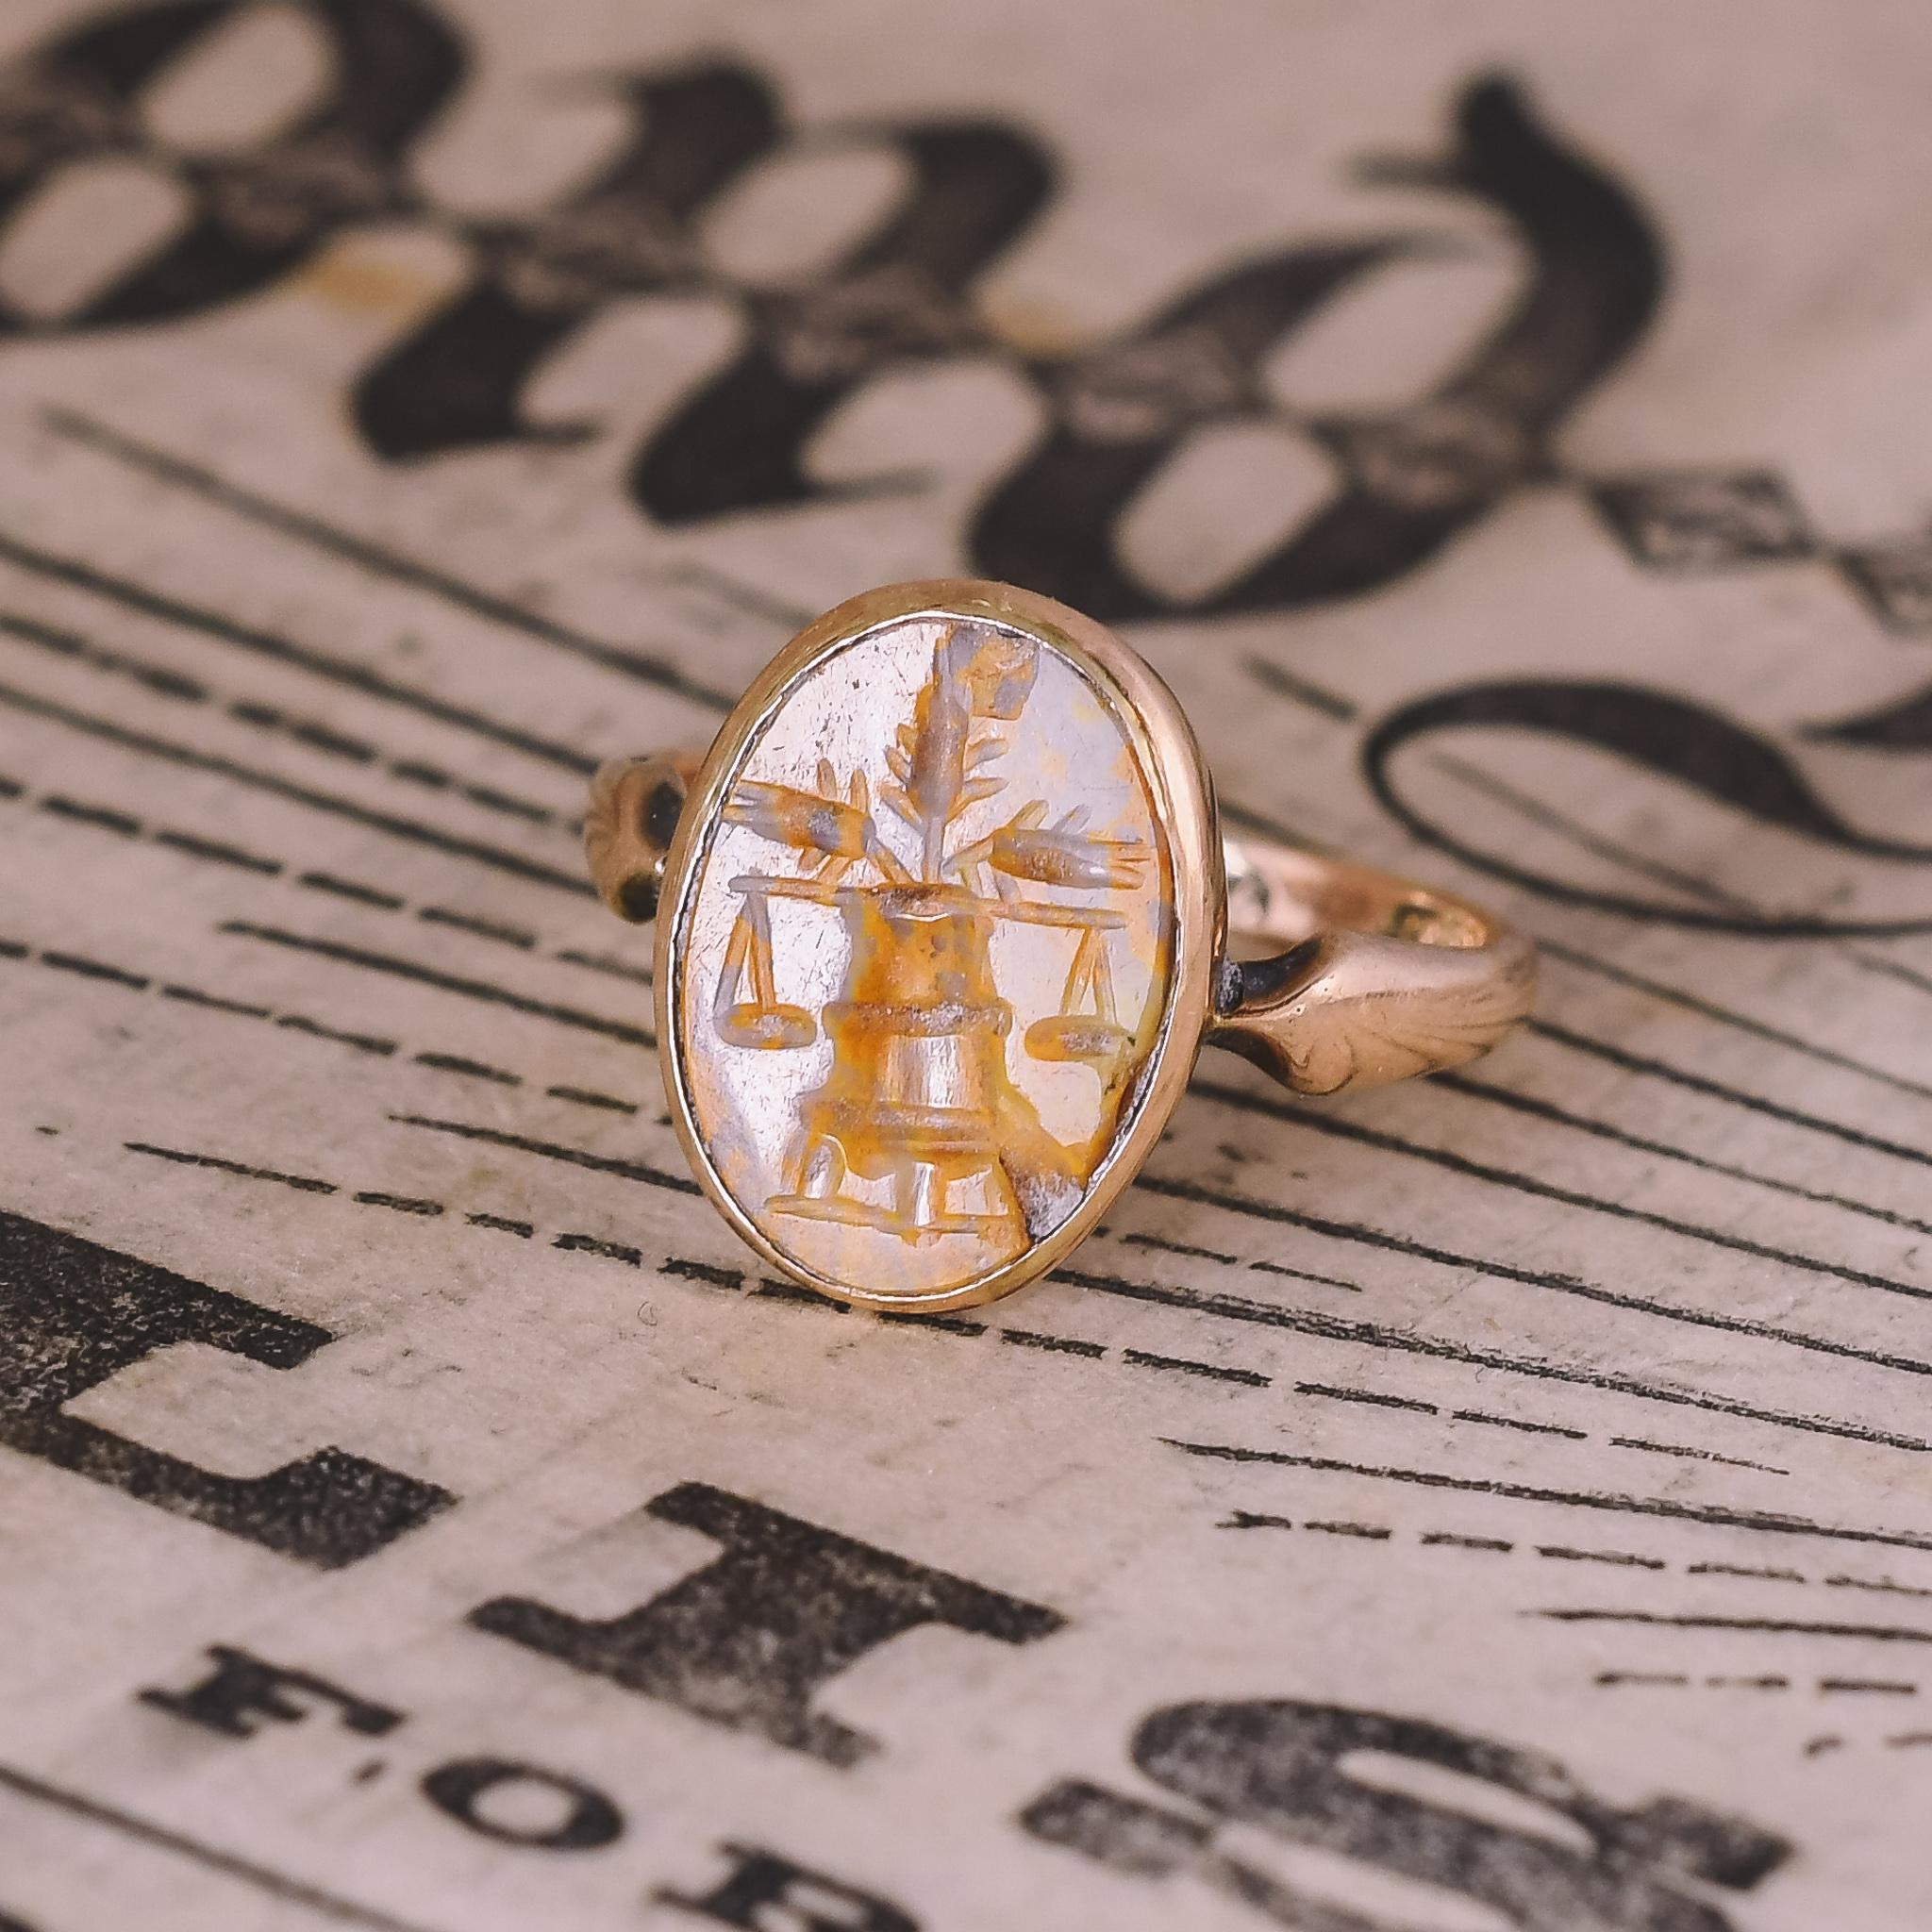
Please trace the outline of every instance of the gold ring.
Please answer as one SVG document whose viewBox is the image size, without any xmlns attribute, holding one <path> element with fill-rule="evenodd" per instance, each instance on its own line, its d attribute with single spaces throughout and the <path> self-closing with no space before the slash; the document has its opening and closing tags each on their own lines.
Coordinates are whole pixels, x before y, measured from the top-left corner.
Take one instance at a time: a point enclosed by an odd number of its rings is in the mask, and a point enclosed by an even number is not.
<svg viewBox="0 0 1932 1932">
<path fill-rule="evenodd" d="M 658 1041 L 671 1114 L 698 1180 L 732 1226 L 769 1263 L 822 1294 L 876 1309 L 936 1312 L 996 1299 L 1052 1268 L 1091 1230 L 1159 1139 L 1205 1041 L 1238 1050 L 1298 1092 L 1323 1094 L 1457 1066 L 1488 1050 L 1531 1006 L 1536 964 L 1530 941 L 1473 905 L 1382 873 L 1220 831 L 1210 777 L 1178 701 L 1136 653 L 1106 628 L 1052 600 L 1006 585 L 962 578 L 883 587 L 841 605 L 788 643 L 741 698 L 707 753 L 615 761 L 597 772 L 585 824 L 589 867 L 603 899 L 627 921 L 655 920 Z"/>
</svg>

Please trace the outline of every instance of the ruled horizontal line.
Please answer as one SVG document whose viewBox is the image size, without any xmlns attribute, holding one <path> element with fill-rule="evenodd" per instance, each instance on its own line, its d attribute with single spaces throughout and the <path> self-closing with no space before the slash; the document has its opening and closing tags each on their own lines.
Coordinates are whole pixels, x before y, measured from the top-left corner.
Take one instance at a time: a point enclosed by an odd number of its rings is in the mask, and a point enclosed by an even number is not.
<svg viewBox="0 0 1932 1932">
<path fill-rule="evenodd" d="M 449 605 L 636 680 L 648 683 L 718 711 L 729 710 L 734 699 L 696 680 L 665 658 L 609 641 L 547 616 L 454 574 L 225 478 L 206 467 L 131 436 L 71 408 L 49 408 L 43 419 L 54 432 L 129 467 L 376 576 L 425 592 Z"/>
<path fill-rule="evenodd" d="M 1581 1624 L 1612 1624 L 1692 1630 L 1724 1631 L 1738 1634 L 1788 1635 L 1887 1642 L 1932 1644 L 1932 1631 L 1903 1626 L 1858 1624 L 1828 1621 L 1694 1613 L 1669 1613 L 1620 1608 L 1557 1607 L 1527 1610 L 1521 1613 L 1547 1621 Z"/>
<path fill-rule="evenodd" d="M 45 551 L 0 532 L 0 558 L 25 571 L 101 597 L 137 614 L 168 622 L 274 662 L 299 668 L 320 678 L 584 776 L 591 774 L 596 758 L 508 724 L 486 714 L 392 681 L 366 666 L 158 591 L 74 558 Z"/>
<path fill-rule="evenodd" d="M 250 939 L 326 958 L 360 969 L 401 978 L 453 994 L 633 1044 L 650 1046 L 655 1037 L 644 1029 L 583 1009 L 526 996 L 485 981 L 456 974 L 407 958 L 248 921 L 235 920 L 220 923 L 218 932 Z"/>
<path fill-rule="evenodd" d="M 1495 1479 L 1456 1476 L 1442 1472 L 1370 1465 L 1290 1452 L 1163 1439 L 1172 1447 L 1193 1457 L 1350 1474 L 1443 1491 L 1487 1494 L 1512 1500 L 1643 1516 L 1765 1533 L 1802 1536 L 1932 1551 L 1932 1535 L 1827 1524 L 1780 1513 L 1593 1491 L 1566 1491 Z"/>
<path fill-rule="evenodd" d="M 1932 1361 L 1840 1341 L 1751 1319 L 1664 1303 L 1599 1287 L 1574 1276 L 1443 1249 L 1358 1224 L 1338 1222 L 1269 1203 L 1142 1172 L 1136 1185 L 1152 1191 L 1213 1206 L 1341 1240 L 1677 1324 L 1762 1340 L 1801 1351 L 1868 1363 L 1923 1376 L 1932 1376 Z"/>
<path fill-rule="evenodd" d="M 1550 1020 L 1533 1016 L 1523 1022 L 1525 1030 L 1628 1072 L 1655 1077 L 1755 1113 L 1872 1151 L 1921 1165 L 1932 1165 L 1932 1153 L 1821 1116 L 1811 1114 L 1646 1055 L 1641 1055 Z"/>
<path fill-rule="evenodd" d="M 223 716 L 251 731 L 286 739 L 305 748 L 385 773 L 389 777 L 457 796 L 484 808 L 540 826 L 556 825 L 562 814 L 544 804 L 472 781 L 415 757 L 392 757 L 380 746 L 309 718 L 290 715 L 282 707 L 244 697 L 222 699 L 209 685 L 125 651 L 109 649 L 77 633 L 58 630 L 13 612 L 0 610 L 0 634 L 36 644 L 105 675 L 124 677 L 172 701 L 217 708 Z"/>
<path fill-rule="evenodd" d="M 336 1184 L 325 1180 L 248 1164 L 219 1157 L 175 1149 L 138 1141 L 131 1141 L 122 1143 L 128 1151 L 175 1163 L 225 1173 L 240 1177 L 275 1182 L 301 1191 L 321 1194 L 332 1194 L 339 1191 Z"/>
<path fill-rule="evenodd" d="M 523 855 L 301 784 L 227 758 L 140 731 L 1 683 L 0 703 L 152 758 L 214 775 L 321 813 L 375 829 L 398 840 L 476 863 L 519 879 L 581 897 L 595 897 L 589 879 Z"/>
<path fill-rule="evenodd" d="M 204 1153 L 131 1141 L 122 1143 L 125 1151 L 180 1165 L 290 1188 L 295 1191 L 334 1198 L 339 1202 L 425 1220 L 437 1220 L 453 1211 L 450 1204 L 428 1197 L 406 1195 L 374 1188 L 349 1191 L 340 1183 L 253 1165 Z M 549 1244 L 561 1252 L 620 1261 L 633 1268 L 641 1267 L 641 1251 L 603 1236 L 575 1229 L 557 1232 Z M 532 1240 L 538 1229 L 529 1220 L 479 1210 L 462 1213 L 465 1225 Z"/>
<path fill-rule="evenodd" d="M 1405 1353 L 1690 1408 L 1824 1436 L 1864 1441 L 1919 1454 L 1932 1453 L 1932 1441 L 1840 1419 L 1773 1409 L 1705 1391 L 1674 1389 L 1608 1371 L 1589 1370 L 1535 1357 L 1524 1357 L 1298 1307 L 1274 1306 L 1227 1294 L 1195 1291 L 1062 1268 L 1055 1277 L 1111 1295 L 1391 1352 Z M 1150 1185 L 1144 1174 L 1138 1185 Z"/>
<path fill-rule="evenodd" d="M 1255 1113 L 1307 1131 L 1427 1162 L 1457 1175 L 1539 1199 L 1642 1225 L 1739 1254 L 1908 1298 L 1932 1301 L 1932 1288 L 1904 1281 L 1584 1191 L 1370 1126 L 1358 1121 L 1284 1107 L 1267 1097 L 1210 1082 L 1196 1082 L 1191 1090 L 1231 1108 Z"/>
<path fill-rule="evenodd" d="M 342 1045 L 370 1056 L 391 1058 L 400 1051 L 401 1041 L 330 1025 L 304 1012 L 277 1012 L 270 1006 L 226 997 L 195 986 L 172 982 L 158 985 L 147 975 L 109 963 L 57 951 L 36 951 L 25 943 L 0 938 L 0 959 L 27 961 L 139 992 L 153 991 L 159 997 L 203 1010 L 266 1023 L 281 1030 Z M 513 1088 L 525 1086 L 523 1074 L 450 1052 L 426 1049 L 410 1054 L 411 1063 L 429 1070 Z M 546 1096 L 595 1110 L 634 1116 L 641 1110 L 637 1104 L 611 1095 L 559 1083 L 544 1089 Z"/>
<path fill-rule="evenodd" d="M 406 1113 L 391 1113 L 388 1117 L 395 1123 L 478 1142 L 495 1145 L 685 1194 L 697 1195 L 702 1191 L 695 1180 L 646 1165 L 508 1131 L 475 1124 Z"/>
<path fill-rule="evenodd" d="M 168 1852 L 275 1897 L 341 1923 L 367 1927 L 372 1932 L 425 1932 L 425 1927 L 326 1890 L 93 1798 L 51 1783 L 14 1767 L 0 1764 L 0 1784 L 27 1799 L 108 1828 L 158 1850 Z"/>
<path fill-rule="evenodd" d="M 1891 1071 L 1859 1059 L 1696 994 L 1665 984 L 1600 957 L 1541 936 L 1538 942 L 1542 953 L 1578 971 L 1641 992 L 1654 999 L 1707 1019 L 1824 1064 L 1855 1074 L 1922 1099 L 1932 1100 L 1932 1087 Z"/>
<path fill-rule="evenodd" d="M 1497 1083 L 1456 1072 L 1434 1075 L 1432 1086 L 1466 1098 L 1500 1107 L 1530 1118 L 1547 1121 L 1624 1148 L 1776 1192 L 1914 1232 L 1932 1235 L 1932 1223 L 1866 1201 L 1800 1184 L 1631 1132 L 1609 1122 L 1573 1111 L 1549 1101 Z"/>
</svg>

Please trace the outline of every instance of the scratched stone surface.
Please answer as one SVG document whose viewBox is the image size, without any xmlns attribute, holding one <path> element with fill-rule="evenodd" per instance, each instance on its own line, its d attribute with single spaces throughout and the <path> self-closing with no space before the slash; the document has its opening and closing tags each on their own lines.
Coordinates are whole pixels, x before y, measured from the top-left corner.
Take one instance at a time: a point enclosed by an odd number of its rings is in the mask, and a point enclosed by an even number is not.
<svg viewBox="0 0 1932 1932">
<path fill-rule="evenodd" d="M 1317 1926 L 1339 1932 L 1916 1932 L 1932 1907 L 1932 588 L 1931 13 L 1891 4 L 1206 1 L 1188 9 L 478 0 L 12 0 L 0 18 L 0 1919 L 4 1932 L 758 1926 L 764 1932 Z M 997 1307 L 932 1322 L 842 1312 L 765 1276 L 696 1192 L 663 1109 L 645 939 L 608 919 L 584 879 L 575 820 L 601 758 L 703 741 L 802 623 L 872 584 L 967 572 L 1027 584 L 1118 626 L 1182 697 L 1238 828 L 1282 830 L 1494 903 L 1543 943 L 1536 1021 L 1467 1074 L 1297 1106 L 1234 1059 L 1206 1059 L 1167 1139 L 1068 1268 Z"/>
</svg>

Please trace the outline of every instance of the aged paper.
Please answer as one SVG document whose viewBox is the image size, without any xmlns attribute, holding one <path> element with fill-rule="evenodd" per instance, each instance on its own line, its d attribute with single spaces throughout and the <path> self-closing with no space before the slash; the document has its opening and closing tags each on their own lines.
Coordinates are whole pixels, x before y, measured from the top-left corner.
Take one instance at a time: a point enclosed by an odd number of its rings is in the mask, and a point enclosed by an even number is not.
<svg viewBox="0 0 1932 1932">
<path fill-rule="evenodd" d="M 0 123 L 0 1924 L 11 1932 L 748 1926 L 776 1932 L 1298 1926 L 1311 1932 L 1912 1932 L 1932 1907 L 1932 524 L 1931 12 L 1895 4 L 1208 1 L 1186 8 L 465 0 L 9 0 Z M 1120 626 L 1189 707 L 1230 814 L 1489 899 L 1545 944 L 1538 1020 L 1469 1074 L 1314 1107 L 1211 1055 L 1146 1173 L 1069 1269 L 972 1319 L 879 1322 L 765 1280 L 688 1181 L 652 1054 L 648 946 L 590 896 L 575 821 L 599 758 L 708 740 L 729 701 L 802 621 L 873 583 L 961 572 L 1022 581 Z"/>
</svg>

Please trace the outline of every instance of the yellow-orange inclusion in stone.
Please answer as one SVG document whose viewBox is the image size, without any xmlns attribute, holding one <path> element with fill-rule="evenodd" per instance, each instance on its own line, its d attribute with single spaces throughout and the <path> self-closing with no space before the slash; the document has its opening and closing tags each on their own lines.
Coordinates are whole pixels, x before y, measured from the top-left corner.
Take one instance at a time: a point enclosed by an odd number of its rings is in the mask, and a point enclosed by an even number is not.
<svg viewBox="0 0 1932 1932">
<path fill-rule="evenodd" d="M 747 742 L 691 895 L 678 989 L 679 1054 L 695 1124 L 713 1172 L 767 1241 L 812 1276 L 876 1295 L 931 1295 L 959 1289 L 1018 1257 L 1072 1213 L 1113 1143 L 1162 1022 L 1170 966 L 1171 863 L 1118 699 L 1052 644 L 981 621 L 903 619 L 832 651 L 797 680 Z"/>
</svg>

